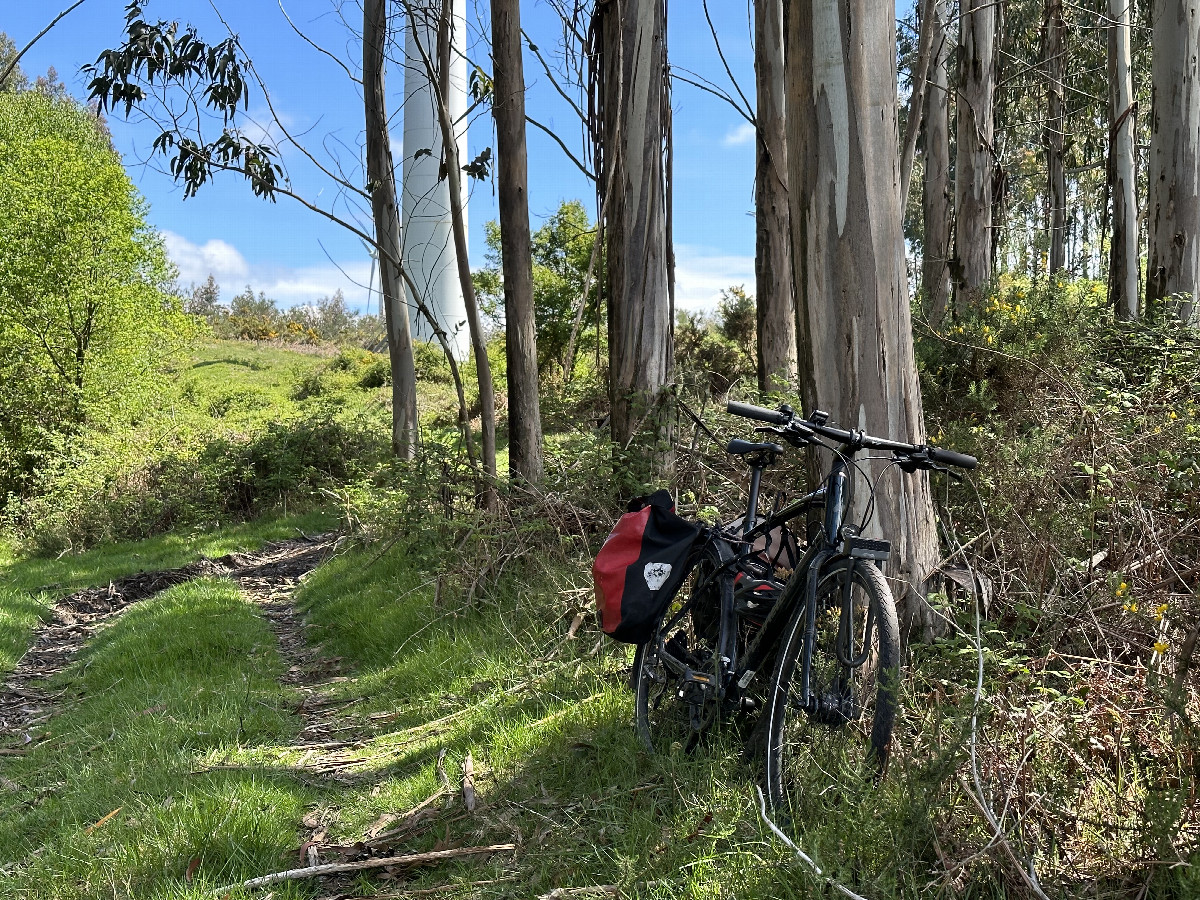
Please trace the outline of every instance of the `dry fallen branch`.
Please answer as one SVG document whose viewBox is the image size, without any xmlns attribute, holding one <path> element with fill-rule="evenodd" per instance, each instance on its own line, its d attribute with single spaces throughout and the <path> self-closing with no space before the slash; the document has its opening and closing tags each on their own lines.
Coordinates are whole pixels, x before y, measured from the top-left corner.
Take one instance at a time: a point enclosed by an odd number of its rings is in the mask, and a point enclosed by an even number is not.
<svg viewBox="0 0 1200 900">
<path fill-rule="evenodd" d="M 539 896 L 538 900 L 565 900 L 565 898 L 596 896 L 617 896 L 619 890 L 616 885 L 599 885 L 568 888 L 558 888 Z"/>
<path fill-rule="evenodd" d="M 392 867 L 408 867 L 438 862 L 447 859 L 471 855 L 491 854 L 515 851 L 516 844 L 499 844 L 487 846 L 468 847 L 343 863 L 327 864 L 283 871 L 250 879 L 239 884 L 229 885 L 214 891 L 214 895 L 220 896 L 237 888 L 251 889 L 289 880 L 298 880 L 328 875 Z"/>
<path fill-rule="evenodd" d="M 473 757 L 469 750 L 462 764 L 462 788 L 465 806 L 469 812 L 474 812 L 476 805 L 476 796 L 474 784 L 474 778 Z"/>
</svg>

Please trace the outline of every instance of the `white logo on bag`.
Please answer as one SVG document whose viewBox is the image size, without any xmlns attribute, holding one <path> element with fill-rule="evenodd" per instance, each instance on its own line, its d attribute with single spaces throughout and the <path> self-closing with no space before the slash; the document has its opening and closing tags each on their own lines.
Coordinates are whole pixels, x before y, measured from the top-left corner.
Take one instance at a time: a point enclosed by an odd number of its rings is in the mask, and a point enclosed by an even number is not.
<svg viewBox="0 0 1200 900">
<path fill-rule="evenodd" d="M 672 570 L 671 564 L 667 563 L 653 563 L 647 563 L 644 569 L 644 578 L 648 586 L 651 591 L 656 591 L 660 589 L 666 581 Z"/>
</svg>

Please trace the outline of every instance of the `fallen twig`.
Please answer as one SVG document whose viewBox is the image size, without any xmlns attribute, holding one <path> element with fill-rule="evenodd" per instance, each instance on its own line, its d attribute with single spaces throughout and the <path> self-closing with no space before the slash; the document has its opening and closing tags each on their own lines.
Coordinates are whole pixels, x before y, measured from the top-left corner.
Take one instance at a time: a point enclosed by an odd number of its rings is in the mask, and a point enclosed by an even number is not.
<svg viewBox="0 0 1200 900">
<path fill-rule="evenodd" d="M 469 812 L 474 812 L 476 804 L 476 797 L 474 783 L 474 777 L 473 758 L 469 749 L 462 765 L 462 790 L 466 807 Z"/>
<path fill-rule="evenodd" d="M 852 900 L 866 900 L 862 896 L 850 890 L 824 873 L 817 863 L 792 841 L 767 815 L 765 798 L 760 787 L 756 785 L 755 789 L 758 797 L 760 817 L 770 830 L 791 849 L 795 852 L 796 856 L 809 867 L 818 878 L 822 879 L 825 884 Z"/>
<path fill-rule="evenodd" d="M 561 900 L 572 897 L 581 897 L 600 894 L 610 896 L 616 896 L 620 889 L 615 885 L 598 885 L 596 886 L 566 887 L 557 888 L 539 896 L 538 900 Z"/>
<path fill-rule="evenodd" d="M 220 896 L 237 888 L 250 889 L 261 887 L 283 881 L 304 879 L 321 876 L 381 868 L 423 865 L 461 856 L 510 852 L 516 849 L 516 844 L 498 844 L 489 846 L 468 847 L 343 863 L 327 864 L 283 871 L 250 879 L 242 883 L 225 886 L 214 891 L 214 895 Z"/>
</svg>

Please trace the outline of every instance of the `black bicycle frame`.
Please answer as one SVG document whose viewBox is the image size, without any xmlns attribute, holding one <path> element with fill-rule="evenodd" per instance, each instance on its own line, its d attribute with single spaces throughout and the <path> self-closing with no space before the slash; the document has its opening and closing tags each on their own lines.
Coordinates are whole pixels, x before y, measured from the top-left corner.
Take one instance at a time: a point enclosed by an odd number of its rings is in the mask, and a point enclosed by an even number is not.
<svg viewBox="0 0 1200 900">
<path fill-rule="evenodd" d="M 807 707 L 810 701 L 810 685 L 812 652 L 816 629 L 816 596 L 819 573 L 830 559 L 836 555 L 846 510 L 847 490 L 851 477 L 848 466 L 853 465 L 854 448 L 844 447 L 836 455 L 823 487 L 801 498 L 747 533 L 744 537 L 751 539 L 780 523 L 784 516 L 792 518 L 819 502 L 824 503 L 824 516 L 821 532 L 808 546 L 804 555 L 789 578 L 782 595 L 771 610 L 746 652 L 735 690 L 744 691 L 751 684 L 769 653 L 777 644 L 792 618 L 802 593 L 809 602 L 805 602 L 805 626 L 802 658 L 801 705 Z"/>
<path fill-rule="evenodd" d="M 819 574 L 827 562 L 839 554 L 855 448 L 842 446 L 822 486 L 758 522 L 757 511 L 761 474 L 765 464 L 762 459 L 752 460 L 749 504 L 739 536 L 722 537 L 719 532 L 705 543 L 716 551 L 715 569 L 693 587 L 692 595 L 670 619 L 661 625 L 656 636 L 657 654 L 682 679 L 714 690 L 719 702 L 738 701 L 790 624 L 802 596 L 809 601 L 804 604 L 805 618 L 800 705 L 807 707 L 810 703 L 811 662 L 816 631 L 816 599 Z M 707 676 L 694 672 L 686 662 L 675 657 L 665 647 L 664 637 L 689 612 L 711 582 L 751 554 L 749 549 L 737 553 L 734 543 L 750 547 L 755 539 L 814 507 L 824 505 L 823 526 L 802 557 L 742 658 L 738 660 L 736 615 L 723 591 L 720 596 L 717 684 L 711 684 Z M 841 638 L 845 631 L 848 641 L 847 664 L 853 666 L 854 633 L 843 624 L 839 629 L 838 656 L 842 657 Z M 731 673 L 740 673 L 736 683 L 728 683 Z M 847 620 L 848 610 L 843 610 L 842 620 Z"/>
</svg>

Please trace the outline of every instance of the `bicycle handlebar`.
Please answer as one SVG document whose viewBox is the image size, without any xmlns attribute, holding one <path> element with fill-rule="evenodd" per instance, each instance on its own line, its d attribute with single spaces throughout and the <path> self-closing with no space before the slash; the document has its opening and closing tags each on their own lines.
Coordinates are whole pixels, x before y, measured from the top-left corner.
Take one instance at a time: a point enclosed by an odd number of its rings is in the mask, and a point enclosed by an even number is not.
<svg viewBox="0 0 1200 900">
<path fill-rule="evenodd" d="M 746 418 L 767 422 L 782 427 L 785 437 L 791 432 L 796 444 L 814 442 L 813 434 L 818 434 L 855 448 L 888 450 L 905 456 L 922 454 L 933 463 L 974 470 L 978 462 L 975 457 L 949 450 L 899 442 L 874 437 L 860 430 L 849 431 L 824 425 L 824 414 L 817 413 L 809 419 L 796 421 L 796 413 L 789 407 L 783 406 L 778 411 L 734 401 L 727 401 L 727 412 Z"/>
<path fill-rule="evenodd" d="M 727 412 L 738 416 L 783 426 L 788 425 L 791 421 L 792 415 L 782 412 L 735 401 L 727 401 Z"/>
<path fill-rule="evenodd" d="M 929 447 L 927 451 L 930 458 L 937 463 L 950 465 L 969 470 L 977 467 L 978 460 L 973 456 L 939 448 Z"/>
</svg>

